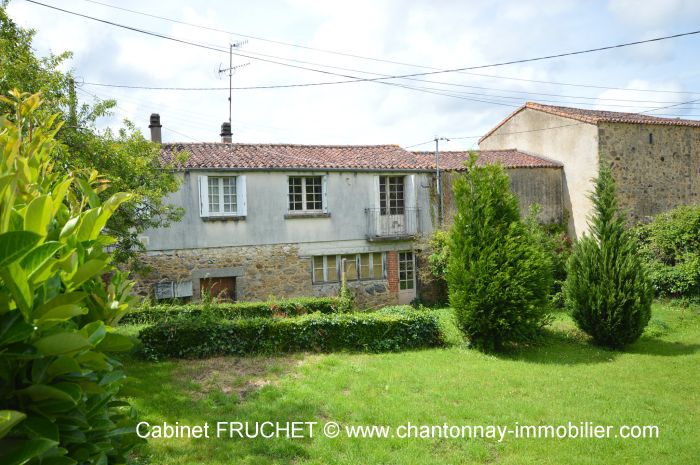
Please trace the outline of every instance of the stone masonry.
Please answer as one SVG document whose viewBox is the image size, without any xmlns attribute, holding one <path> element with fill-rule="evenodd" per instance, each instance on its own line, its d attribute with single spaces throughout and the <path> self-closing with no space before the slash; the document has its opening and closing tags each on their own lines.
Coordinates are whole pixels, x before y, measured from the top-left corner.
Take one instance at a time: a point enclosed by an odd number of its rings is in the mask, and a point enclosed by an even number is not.
<svg viewBox="0 0 700 465">
<path fill-rule="evenodd" d="M 150 268 L 150 272 L 137 278 L 138 286 L 136 292 L 142 295 L 149 295 L 156 283 L 167 281 L 183 282 L 192 281 L 195 299 L 199 298 L 199 279 L 211 276 L 236 276 L 237 299 L 243 301 L 258 301 L 276 298 L 290 298 L 308 296 L 336 296 L 339 291 L 339 283 L 311 284 L 311 257 L 300 257 L 298 247 L 295 243 L 274 245 L 188 249 L 181 250 L 149 252 L 141 256 L 141 263 Z M 370 308 L 396 304 L 398 300 L 398 280 L 395 291 L 390 290 L 390 284 L 385 280 L 373 280 L 371 281 L 350 281 L 347 286 L 354 292 L 356 304 L 361 308 Z M 396 252 L 392 252 L 396 264 Z"/>
</svg>

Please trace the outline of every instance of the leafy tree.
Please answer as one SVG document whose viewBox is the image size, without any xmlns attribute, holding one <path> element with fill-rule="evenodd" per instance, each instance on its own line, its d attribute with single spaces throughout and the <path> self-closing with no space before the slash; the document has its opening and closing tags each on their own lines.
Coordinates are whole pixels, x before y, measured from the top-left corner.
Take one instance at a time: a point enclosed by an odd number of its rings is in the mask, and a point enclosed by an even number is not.
<svg viewBox="0 0 700 465">
<path fill-rule="evenodd" d="M 450 301 L 462 329 L 475 347 L 487 351 L 500 350 L 505 344 L 528 340 L 546 323 L 548 310 L 547 299 L 552 281 L 550 260 L 520 218 L 518 201 L 510 189 L 509 178 L 501 165 L 478 166 L 473 156 L 467 166 L 467 174 L 455 180 L 453 188 L 457 210 L 449 239 L 449 258 L 446 275 L 449 288 Z"/>
<path fill-rule="evenodd" d="M 6 95 L 15 87 L 31 93 L 41 92 L 44 103 L 37 111 L 47 116 L 59 113 L 58 120 L 64 123 L 56 135 L 61 144 L 55 149 L 56 169 L 66 173 L 84 171 L 86 176 L 95 169 L 107 176 L 111 181 L 99 195 L 103 201 L 118 192 L 127 191 L 136 194 L 135 201 L 116 212 L 107 225 L 109 232 L 117 238 L 115 258 L 118 262 L 129 262 L 143 246 L 137 237 L 146 229 L 163 227 L 182 218 L 184 210 L 166 202 L 166 196 L 179 188 L 180 180 L 174 171 L 160 162 L 158 145 L 146 140 L 131 122 L 124 120 L 124 127 L 116 131 L 98 129 L 96 123 L 98 119 L 107 115 L 117 105 L 113 100 L 99 101 L 93 104 L 79 104 L 75 92 L 72 74 L 62 72 L 57 68 L 72 56 L 69 52 L 38 58 L 31 49 L 34 31 L 22 29 L 8 17 L 4 8 L 6 1 L 0 4 L 0 95 Z M 9 111 L 8 104 L 0 103 L 0 111 Z M 131 260 L 132 267 L 138 265 L 137 260 Z"/>
<path fill-rule="evenodd" d="M 89 178 L 79 178 L 55 169 L 55 155 L 61 144 L 55 138 L 60 126 L 56 116 L 47 118 L 40 110 L 40 95 L 26 96 L 13 91 L 12 98 L 0 97 L 3 105 L 14 109 L 13 114 L 0 117 L 0 295 L 0 464 L 91 464 L 124 463 L 126 454 L 138 440 L 134 432 L 134 414 L 121 393 L 124 375 L 112 353 L 131 349 L 130 339 L 113 332 L 112 327 L 129 308 L 131 283 L 110 264 L 110 257 L 102 248 L 113 240 L 103 232 L 105 224 L 120 205 L 131 198 L 130 194 L 114 194 L 101 203 L 97 193 L 105 187 L 105 181 L 93 172 Z"/>
<path fill-rule="evenodd" d="M 614 180 L 609 167 L 602 165 L 591 197 L 595 211 L 589 221 L 590 234 L 585 234 L 574 246 L 573 252 L 567 264 L 567 278 L 564 288 L 566 303 L 579 328 L 591 336 L 596 343 L 613 348 L 619 348 L 636 340 L 640 337 L 650 319 L 653 291 L 643 263 L 638 253 L 636 241 L 625 226 L 625 219 L 618 205 Z"/>
</svg>

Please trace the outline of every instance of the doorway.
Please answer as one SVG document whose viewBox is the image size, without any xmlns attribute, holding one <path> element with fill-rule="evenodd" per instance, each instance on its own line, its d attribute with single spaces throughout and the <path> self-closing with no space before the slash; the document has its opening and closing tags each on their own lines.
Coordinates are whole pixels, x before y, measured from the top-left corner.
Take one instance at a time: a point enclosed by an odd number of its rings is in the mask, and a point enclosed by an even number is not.
<svg viewBox="0 0 700 465">
<path fill-rule="evenodd" d="M 210 278 L 200 278 L 200 297 L 207 295 L 218 301 L 236 301 L 237 298 L 236 293 L 236 277 L 214 277 Z"/>
</svg>

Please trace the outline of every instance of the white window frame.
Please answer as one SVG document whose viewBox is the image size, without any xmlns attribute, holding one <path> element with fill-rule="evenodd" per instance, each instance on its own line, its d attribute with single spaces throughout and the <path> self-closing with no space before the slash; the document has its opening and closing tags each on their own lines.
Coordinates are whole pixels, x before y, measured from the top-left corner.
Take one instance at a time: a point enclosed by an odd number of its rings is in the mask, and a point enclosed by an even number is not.
<svg viewBox="0 0 700 465">
<path fill-rule="evenodd" d="M 323 255 L 323 281 L 315 281 L 315 274 L 316 269 L 315 264 L 315 258 L 319 256 L 312 257 L 311 264 L 311 275 L 313 284 L 321 284 L 336 283 L 341 281 L 342 263 L 342 257 L 349 255 L 354 255 L 357 273 L 357 278 L 351 282 L 360 281 L 385 280 L 387 277 L 386 252 L 363 252 L 365 253 L 348 254 L 330 255 L 335 257 L 335 263 L 337 280 L 328 281 L 328 255 Z M 360 255 L 369 254 L 369 268 L 371 276 L 368 278 L 361 278 L 361 262 Z M 381 268 L 381 276 L 378 277 L 374 276 L 374 253 L 380 253 L 382 265 Z"/>
<path fill-rule="evenodd" d="M 211 176 L 205 175 L 199 176 L 199 193 L 200 215 L 202 218 L 239 217 L 245 217 L 247 213 L 246 196 L 246 176 L 242 175 L 229 175 L 226 174 L 222 175 Z M 224 212 L 224 197 L 223 178 L 230 178 L 234 179 L 235 193 L 235 210 L 231 212 Z M 219 179 L 218 189 L 219 211 L 215 212 L 210 211 L 209 204 L 209 179 Z"/>
<path fill-rule="evenodd" d="M 287 210 L 290 215 L 298 214 L 319 213 L 328 213 L 327 202 L 327 175 L 322 175 L 313 174 L 309 175 L 292 175 L 288 176 L 287 187 Z M 321 209 L 311 209 L 307 208 L 307 178 L 320 178 L 321 182 Z M 302 209 L 291 209 L 291 203 L 289 188 L 292 179 L 301 179 Z"/>
</svg>

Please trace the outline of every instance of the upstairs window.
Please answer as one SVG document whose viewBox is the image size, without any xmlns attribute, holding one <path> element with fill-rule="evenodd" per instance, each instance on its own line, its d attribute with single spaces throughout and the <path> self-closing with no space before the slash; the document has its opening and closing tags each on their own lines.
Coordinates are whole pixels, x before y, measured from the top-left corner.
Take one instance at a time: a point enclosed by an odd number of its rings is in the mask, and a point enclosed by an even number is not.
<svg viewBox="0 0 700 465">
<path fill-rule="evenodd" d="M 237 217 L 246 215 L 246 193 L 245 176 L 199 176 L 200 203 L 200 216 L 205 217 Z"/>
<path fill-rule="evenodd" d="M 405 202 L 404 197 L 404 176 L 379 176 L 379 189 L 380 211 L 380 215 L 403 215 L 404 213 Z"/>
<path fill-rule="evenodd" d="M 303 213 L 307 212 L 314 213 L 320 213 L 325 211 L 325 176 L 290 176 L 288 179 L 288 203 L 289 211 L 293 213 Z"/>
</svg>

